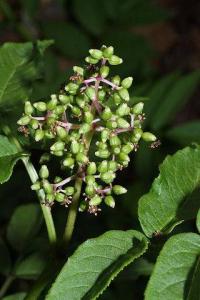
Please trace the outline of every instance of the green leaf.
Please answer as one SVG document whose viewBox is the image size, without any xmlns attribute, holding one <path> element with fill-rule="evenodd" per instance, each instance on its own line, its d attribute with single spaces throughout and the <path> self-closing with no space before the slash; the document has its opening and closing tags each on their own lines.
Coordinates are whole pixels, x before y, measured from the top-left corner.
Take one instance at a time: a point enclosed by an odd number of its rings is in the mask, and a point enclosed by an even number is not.
<svg viewBox="0 0 200 300">
<path fill-rule="evenodd" d="M 82 244 L 69 259 L 61 271 L 52 287 L 51 288 L 46 298 L 48 300 L 53 300 L 57 299 L 62 300 L 68 299 L 73 300 L 86 299 L 90 300 L 95 299 L 101 294 L 120 271 L 121 271 L 129 264 L 144 253 L 146 251 L 148 243 L 144 235 L 136 231 L 130 230 L 125 232 L 121 231 L 109 231 L 97 238 L 91 239 Z"/>
<path fill-rule="evenodd" d="M 35 204 L 25 204 L 27 205 L 22 205 L 18 207 L 17 207 L 12 216 L 7 229 L 7 238 L 12 247 L 19 251 L 23 251 L 30 244 L 32 239 L 38 232 L 41 226 L 42 221 L 42 217 L 41 212 L 39 205 Z"/>
<path fill-rule="evenodd" d="M 196 189 L 200 186 L 200 148 L 199 146 L 195 148 L 187 147 L 177 152 L 171 156 L 168 155 L 160 167 L 160 174 L 154 181 L 149 193 L 141 197 L 139 203 L 139 219 L 142 227 L 146 235 L 150 237 L 156 232 L 161 232 L 166 233 L 172 229 L 177 222 L 180 223 L 180 218 L 177 217 L 179 210 L 184 203 L 185 197 L 192 193 Z"/>
<path fill-rule="evenodd" d="M 196 221 L 196 225 L 199 232 L 200 234 L 200 210 L 199 208 Z"/>
<path fill-rule="evenodd" d="M 47 259 L 45 256 L 40 253 L 33 253 L 18 263 L 15 269 L 15 276 L 19 278 L 26 279 L 37 279 L 37 277 L 41 274 L 45 267 Z"/>
<path fill-rule="evenodd" d="M 34 44 L 30 42 L 26 43 L 6 43 L 0 47 L 0 108 L 4 107 L 8 107 L 12 106 L 17 105 L 21 102 L 27 100 L 31 93 L 32 89 L 32 83 L 37 79 L 41 78 L 41 58 L 44 51 L 48 46 L 52 44 L 52 41 L 39 41 Z"/>
<path fill-rule="evenodd" d="M 154 130 L 158 130 L 170 123 L 178 111 L 182 108 L 192 95 L 197 87 L 200 81 L 200 71 L 197 71 L 182 77 L 169 88 L 169 91 L 163 99 L 162 103 L 159 106 L 154 115 L 154 119 L 152 121 L 151 125 Z"/>
<path fill-rule="evenodd" d="M 10 142 L 6 136 L 4 136 L 0 135 L 0 182 L 1 184 L 9 180 L 9 179 L 12 174 L 13 168 L 17 161 L 20 159 L 21 155 L 16 146 Z"/>
<path fill-rule="evenodd" d="M 2 298 L 2 300 L 24 300 L 26 295 L 26 293 L 22 292 L 18 293 L 16 293 L 11 295 L 5 296 L 7 297 Z"/>
<path fill-rule="evenodd" d="M 197 265 L 197 259 L 200 254 L 200 236 L 194 233 L 184 233 L 182 234 L 178 234 L 170 238 L 165 244 L 158 257 L 154 270 L 147 287 L 145 294 L 145 300 L 181 300 L 186 299 L 195 300 L 199 299 L 200 294 L 199 283 L 198 284 L 198 290 L 196 295 L 191 291 L 195 286 L 195 279 L 196 275 L 195 265 Z M 193 294 L 194 298 L 191 298 L 191 293 Z M 198 267 L 198 274 L 199 272 L 199 265 Z"/>
<path fill-rule="evenodd" d="M 2 239 L 0 237 L 0 273 L 4 275 L 8 275 L 11 269 L 11 260 L 9 251 L 6 245 Z"/>
<path fill-rule="evenodd" d="M 49 38 L 51 38 L 55 39 L 55 46 L 59 49 L 62 54 L 69 57 L 74 59 L 78 59 L 82 58 L 87 55 L 89 49 L 91 45 L 90 41 L 87 35 L 83 32 L 77 27 L 71 24 L 64 22 L 59 21 L 54 22 L 53 21 L 49 22 L 46 22 L 42 24 L 45 35 Z"/>
<path fill-rule="evenodd" d="M 82 0 L 74 0 L 73 3 L 73 7 L 74 13 L 79 22 L 90 32 L 95 35 L 97 35 L 101 34 L 105 27 L 106 18 L 107 18 L 105 10 L 103 5 L 97 0 L 88 0 L 84 2 L 84 6 Z"/>
<path fill-rule="evenodd" d="M 199 257 L 197 262 L 193 273 L 191 282 L 190 283 L 189 294 L 188 292 L 187 300 L 199 300 L 200 298 L 200 289 L 199 285 L 200 279 L 200 257 Z"/>
<path fill-rule="evenodd" d="M 176 142 L 182 145 L 187 145 L 193 143 L 193 142 L 200 143 L 200 121 L 196 120 L 197 121 L 193 121 L 182 124 L 170 129 L 170 130 L 167 131 L 166 136 Z"/>
</svg>

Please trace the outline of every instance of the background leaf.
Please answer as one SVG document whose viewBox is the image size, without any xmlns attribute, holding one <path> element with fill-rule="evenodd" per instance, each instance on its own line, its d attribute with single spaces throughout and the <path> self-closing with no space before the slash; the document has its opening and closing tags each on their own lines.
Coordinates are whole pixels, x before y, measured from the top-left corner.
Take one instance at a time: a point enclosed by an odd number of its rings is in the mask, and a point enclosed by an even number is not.
<svg viewBox="0 0 200 300">
<path fill-rule="evenodd" d="M 196 223 L 197 227 L 197 228 L 200 234 L 200 208 L 197 215 Z"/>
<path fill-rule="evenodd" d="M 199 299 L 200 291 L 198 283 L 198 294 L 195 295 L 194 298 L 188 298 L 188 294 L 195 283 L 193 278 L 195 270 L 195 266 L 197 263 L 197 259 L 200 254 L 200 236 L 194 233 L 182 233 L 184 234 L 179 234 L 172 237 L 166 242 L 158 257 L 154 270 L 147 287 L 145 294 L 145 300 L 175 300 L 190 299 L 195 300 Z"/>
<path fill-rule="evenodd" d="M 11 295 L 5 296 L 7 297 L 2 298 L 2 300 L 24 300 L 26 295 L 26 293 L 22 292 L 20 293 L 16 293 Z"/>
<path fill-rule="evenodd" d="M 20 159 L 21 155 L 18 150 L 16 146 L 10 142 L 6 136 L 4 136 L 0 135 L 0 182 L 1 184 L 9 180 L 9 179 L 12 174 L 13 168 L 17 161 Z"/>
<path fill-rule="evenodd" d="M 193 142 L 200 143 L 200 121 L 196 120 L 196 121 L 187 122 L 172 128 L 166 132 L 166 136 L 176 142 L 182 145 L 187 145 L 193 143 Z"/>
<path fill-rule="evenodd" d="M 8 248 L 2 239 L 0 237 L 0 273 L 4 275 L 8 275 L 11 269 L 11 261 L 10 254 Z"/>
<path fill-rule="evenodd" d="M 35 204 L 25 204 L 27 205 L 22 205 L 17 207 L 12 216 L 9 224 L 7 230 L 7 238 L 9 242 L 13 248 L 19 251 L 23 251 L 31 242 L 33 238 L 38 232 L 41 226 L 42 220 L 41 211 L 39 205 Z"/>
<path fill-rule="evenodd" d="M 116 275 L 135 259 L 143 254 L 147 248 L 147 239 L 139 232 L 131 230 L 125 232 L 121 231 L 109 231 L 97 238 L 91 239 L 82 244 L 69 259 L 61 271 L 52 287 L 51 288 L 46 298 L 48 300 L 52 300 L 56 298 L 60 300 L 68 299 L 72 300 L 87 299 L 96 299 L 110 283 Z"/>
<path fill-rule="evenodd" d="M 140 223 L 144 231 L 147 236 L 152 236 L 154 232 L 168 232 L 170 227 L 172 227 L 180 219 L 177 219 L 178 210 L 183 203 L 185 197 L 194 191 L 198 187 L 200 186 L 200 147 L 194 148 L 187 147 L 177 152 L 172 156 L 168 156 L 164 161 L 160 167 L 160 174 L 154 181 L 151 189 L 149 193 L 141 197 L 139 204 L 139 211 L 138 209 Z"/>
</svg>

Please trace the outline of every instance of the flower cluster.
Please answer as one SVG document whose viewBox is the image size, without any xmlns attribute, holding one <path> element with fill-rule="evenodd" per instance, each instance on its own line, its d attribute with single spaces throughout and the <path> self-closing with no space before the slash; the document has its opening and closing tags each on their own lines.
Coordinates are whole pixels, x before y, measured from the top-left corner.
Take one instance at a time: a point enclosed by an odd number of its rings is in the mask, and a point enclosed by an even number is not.
<svg viewBox="0 0 200 300">
<path fill-rule="evenodd" d="M 137 151 L 140 139 L 153 143 L 152 147 L 157 144 L 156 138 L 151 132 L 143 132 L 142 123 L 144 119 L 143 108 L 144 104 L 140 102 L 130 107 L 129 102 L 130 98 L 128 89 L 132 86 L 133 77 L 129 77 L 122 79 L 117 75 L 109 78 L 110 65 L 117 65 L 122 63 L 122 59 L 114 54 L 113 47 L 102 46 L 101 50 L 95 49 L 89 50 L 89 56 L 85 59 L 88 64 L 85 68 L 77 66 L 73 67 L 74 74 L 64 88 L 58 95 L 54 94 L 48 102 L 36 102 L 32 106 L 31 102 L 26 102 L 23 116 L 19 119 L 20 130 L 33 136 L 36 142 L 49 140 L 50 146 L 50 154 L 59 157 L 62 168 L 68 176 L 64 178 L 56 177 L 52 183 L 49 179 L 49 171 L 47 165 L 42 165 L 39 173 L 41 180 L 32 185 L 33 190 L 43 189 L 46 196 L 45 205 L 51 205 L 56 201 L 68 207 L 76 193 L 73 182 L 81 178 L 83 185 L 83 200 L 80 204 L 79 211 L 87 210 L 96 215 L 102 202 L 111 207 L 115 206 L 114 195 L 126 194 L 126 189 L 122 186 L 113 184 L 117 171 L 128 166 L 130 159 L 129 155 L 133 151 Z"/>
</svg>

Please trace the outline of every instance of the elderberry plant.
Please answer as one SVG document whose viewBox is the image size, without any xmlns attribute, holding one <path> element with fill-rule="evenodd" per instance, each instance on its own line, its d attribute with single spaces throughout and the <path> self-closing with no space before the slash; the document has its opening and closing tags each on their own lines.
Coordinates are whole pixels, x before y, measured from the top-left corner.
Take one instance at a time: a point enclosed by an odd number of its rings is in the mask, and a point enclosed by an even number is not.
<svg viewBox="0 0 200 300">
<path fill-rule="evenodd" d="M 115 196 L 126 193 L 126 188 L 114 183 L 117 172 L 122 170 L 128 166 L 130 159 L 129 155 L 133 151 L 137 151 L 141 139 L 150 143 L 153 149 L 158 143 L 156 136 L 149 132 L 143 132 L 142 123 L 145 117 L 143 111 L 144 103 L 140 102 L 132 106 L 129 104 L 130 97 L 128 89 L 132 86 L 133 77 L 129 77 L 122 79 L 117 75 L 109 77 L 110 67 L 121 64 L 123 60 L 114 54 L 114 48 L 103 46 L 99 49 L 89 49 L 89 55 L 85 60 L 87 64 L 84 68 L 77 66 L 73 66 L 74 73 L 70 80 L 58 94 L 51 95 L 51 99 L 46 102 L 39 101 L 33 104 L 29 101 L 25 102 L 24 114 L 18 122 L 21 132 L 34 138 L 36 142 L 45 141 L 50 147 L 49 152 L 42 155 L 41 159 L 42 165 L 39 173 L 40 179 L 31 186 L 33 190 L 43 189 L 45 193 L 45 205 L 52 206 L 56 201 L 68 207 L 74 199 L 79 198 L 82 189 L 82 200 L 79 205 L 79 211 L 85 211 L 97 215 L 103 202 L 110 207 L 115 208 Z M 51 180 L 49 169 L 47 165 L 51 156 L 57 156 L 64 174 L 63 178 L 57 176 Z"/>
</svg>

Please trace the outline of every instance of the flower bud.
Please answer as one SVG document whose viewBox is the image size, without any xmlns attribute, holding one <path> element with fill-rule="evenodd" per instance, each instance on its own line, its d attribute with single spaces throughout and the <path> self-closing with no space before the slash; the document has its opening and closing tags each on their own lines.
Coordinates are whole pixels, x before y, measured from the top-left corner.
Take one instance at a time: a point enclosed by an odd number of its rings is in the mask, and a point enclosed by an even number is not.
<svg viewBox="0 0 200 300">
<path fill-rule="evenodd" d="M 121 117 L 122 117 L 129 114 L 130 113 L 130 109 L 126 103 L 121 104 L 118 108 L 117 107 L 116 114 Z"/>
<path fill-rule="evenodd" d="M 63 161 L 63 166 L 65 167 L 72 168 L 74 165 L 74 159 L 71 157 L 67 157 L 69 158 L 65 158 Z"/>
<path fill-rule="evenodd" d="M 109 129 L 116 129 L 117 127 L 117 123 L 114 119 L 113 121 L 110 120 L 106 122 L 106 127 Z"/>
<path fill-rule="evenodd" d="M 152 142 L 156 141 L 157 137 L 153 134 L 149 132 L 144 132 L 142 135 L 142 139 L 147 142 Z"/>
<path fill-rule="evenodd" d="M 33 118 L 30 122 L 30 127 L 31 125 L 32 129 L 36 130 L 39 126 L 39 121 L 34 119 Z"/>
<path fill-rule="evenodd" d="M 109 59 L 109 63 L 112 65 L 118 65 L 122 63 L 123 61 L 121 58 L 115 55 L 112 55 Z"/>
<path fill-rule="evenodd" d="M 119 154 L 121 150 L 119 146 L 115 147 L 114 146 L 112 150 L 113 154 L 118 155 Z"/>
<path fill-rule="evenodd" d="M 89 56 L 85 58 L 85 61 L 90 64 L 97 64 L 99 61 L 99 59 L 96 59 L 90 56 Z"/>
<path fill-rule="evenodd" d="M 31 119 L 29 116 L 25 115 L 24 116 L 20 118 L 17 122 L 18 125 L 23 126 L 28 125 L 30 123 Z"/>
<path fill-rule="evenodd" d="M 84 107 L 86 103 L 85 104 L 86 100 L 85 98 L 87 98 L 83 96 L 85 95 L 79 95 L 77 96 L 76 97 L 76 102 L 80 108 L 84 108 Z"/>
<path fill-rule="evenodd" d="M 85 91 L 86 95 L 88 96 L 90 100 L 93 100 L 95 97 L 95 89 L 92 87 L 87 87 Z"/>
<path fill-rule="evenodd" d="M 105 121 L 109 120 L 112 116 L 112 113 L 109 107 L 106 107 L 102 113 L 101 116 L 101 118 Z"/>
<path fill-rule="evenodd" d="M 77 154 L 80 150 L 80 144 L 75 140 L 74 139 L 71 143 L 70 149 L 73 154 Z"/>
<path fill-rule="evenodd" d="M 84 212 L 85 211 L 87 207 L 87 203 L 85 201 L 81 201 L 80 205 L 79 206 L 79 210 L 78 208 L 79 212 Z"/>
<path fill-rule="evenodd" d="M 82 76 L 84 75 L 84 69 L 81 67 L 77 66 L 73 66 L 73 71 L 78 74 Z"/>
<path fill-rule="evenodd" d="M 41 129 L 37 129 L 35 132 L 35 141 L 37 142 L 43 139 L 44 137 L 44 131 Z"/>
<path fill-rule="evenodd" d="M 107 129 L 103 129 L 102 133 L 101 131 L 101 136 L 102 142 L 104 142 L 105 143 L 108 139 L 110 135 L 110 131 Z"/>
<path fill-rule="evenodd" d="M 142 113 L 144 105 L 144 103 L 142 102 L 141 102 L 137 103 L 137 104 L 133 106 L 132 111 L 133 113 L 137 115 Z"/>
<path fill-rule="evenodd" d="M 54 133 L 50 130 L 45 130 L 44 133 L 46 138 L 51 139 L 55 138 L 54 137 Z"/>
<path fill-rule="evenodd" d="M 124 101 L 128 102 L 130 99 L 129 93 L 127 89 L 123 88 L 121 88 L 118 92 L 120 96 Z"/>
<path fill-rule="evenodd" d="M 79 107 L 75 106 L 73 106 L 72 108 L 71 106 L 72 113 L 76 116 L 78 117 L 81 116 L 81 111 Z"/>
<path fill-rule="evenodd" d="M 85 178 L 86 183 L 89 185 L 91 185 L 95 183 L 95 177 L 91 175 L 87 175 Z"/>
<path fill-rule="evenodd" d="M 112 160 L 108 162 L 108 171 L 110 171 L 114 172 L 118 169 L 118 165 L 116 161 Z"/>
<path fill-rule="evenodd" d="M 45 153 L 41 155 L 43 156 L 40 157 L 39 163 L 42 164 L 46 162 L 49 162 L 50 160 L 50 154 L 49 153 Z"/>
<path fill-rule="evenodd" d="M 59 94 L 59 99 L 62 104 L 69 104 L 71 100 L 70 96 L 69 95 L 65 95 L 61 94 L 60 96 Z"/>
<path fill-rule="evenodd" d="M 108 158 L 110 156 L 110 152 L 109 151 L 105 149 L 106 150 L 100 150 L 95 152 L 95 154 L 97 157 L 104 158 Z"/>
<path fill-rule="evenodd" d="M 103 56 L 106 58 L 111 58 L 111 56 L 112 56 L 114 52 L 114 48 L 111 46 L 107 47 L 103 50 Z"/>
<path fill-rule="evenodd" d="M 60 116 L 58 115 L 62 115 L 65 111 L 65 107 L 62 105 L 57 105 L 54 110 L 55 115 Z"/>
<path fill-rule="evenodd" d="M 62 150 L 58 151 L 51 151 L 51 155 L 52 154 L 58 157 L 62 157 L 64 153 L 63 152 Z"/>
<path fill-rule="evenodd" d="M 71 95 L 75 95 L 79 87 L 79 85 L 75 83 L 71 82 L 69 83 L 65 86 L 65 90 L 71 94 Z"/>
<path fill-rule="evenodd" d="M 91 129 L 91 124 L 85 123 L 86 124 L 82 124 L 79 130 L 80 135 L 81 134 L 85 134 L 88 133 Z"/>
<path fill-rule="evenodd" d="M 46 165 L 42 165 L 40 170 L 39 173 L 40 177 L 43 179 L 47 179 L 49 176 L 49 171 Z"/>
<path fill-rule="evenodd" d="M 47 110 L 47 106 L 45 102 L 37 102 L 32 105 L 38 110 L 38 111 L 43 112 Z"/>
<path fill-rule="evenodd" d="M 92 175 L 95 174 L 97 170 L 95 162 L 90 162 L 87 168 L 87 173 L 88 175 Z"/>
<path fill-rule="evenodd" d="M 31 184 L 31 189 L 35 191 L 39 190 L 41 188 L 40 181 L 36 181 L 32 186 Z"/>
<path fill-rule="evenodd" d="M 55 197 L 54 194 L 47 194 L 45 198 L 47 202 L 48 201 L 50 203 L 54 201 Z"/>
<path fill-rule="evenodd" d="M 62 178 L 60 176 L 56 176 L 54 180 L 54 183 L 58 183 L 62 181 Z"/>
<path fill-rule="evenodd" d="M 51 95 L 56 97 L 52 97 L 52 98 L 47 104 L 47 109 L 50 110 L 54 110 L 58 102 L 56 95 Z"/>
<path fill-rule="evenodd" d="M 67 196 L 72 196 L 74 194 L 75 190 L 76 189 L 72 186 L 69 186 L 65 188 L 65 192 Z"/>
<path fill-rule="evenodd" d="M 89 111 L 88 111 L 84 113 L 84 120 L 85 122 L 90 124 L 91 122 L 92 124 L 93 118 L 94 120 L 93 114 Z"/>
<path fill-rule="evenodd" d="M 108 147 L 106 143 L 101 142 L 97 141 L 96 144 L 97 145 L 99 149 L 106 150 Z"/>
<path fill-rule="evenodd" d="M 130 88 L 131 84 L 132 86 L 133 78 L 132 77 L 128 77 L 124 79 L 123 79 L 121 83 L 122 87 L 126 89 Z"/>
<path fill-rule="evenodd" d="M 103 101 L 105 97 L 106 93 L 103 89 L 101 90 L 99 90 L 98 93 L 98 97 L 99 101 Z"/>
<path fill-rule="evenodd" d="M 48 180 L 44 179 L 42 182 L 42 186 L 44 190 L 47 194 L 52 194 L 53 192 L 53 187 L 49 182 Z"/>
<path fill-rule="evenodd" d="M 119 155 L 119 159 L 121 162 L 126 161 L 124 162 L 129 162 L 130 160 L 129 156 L 125 153 L 124 152 L 120 152 Z"/>
<path fill-rule="evenodd" d="M 130 126 L 130 124 L 123 118 L 119 118 L 117 119 L 117 123 L 119 127 L 120 128 L 129 128 Z"/>
<path fill-rule="evenodd" d="M 96 192 L 94 186 L 92 185 L 88 185 L 85 187 L 85 191 L 86 195 L 91 196 L 95 195 Z"/>
<path fill-rule="evenodd" d="M 59 142 L 55 142 L 50 148 L 51 151 L 63 151 L 65 147 L 65 143 L 61 141 L 57 141 Z"/>
<path fill-rule="evenodd" d="M 64 140 L 67 136 L 68 135 L 66 129 L 60 126 L 59 125 L 56 129 L 56 130 L 58 137 Z"/>
<path fill-rule="evenodd" d="M 112 189 L 113 191 L 116 195 L 120 195 L 126 193 L 127 191 L 127 189 L 120 185 L 114 185 Z"/>
<path fill-rule="evenodd" d="M 63 202 L 65 199 L 65 195 L 62 193 L 58 193 L 60 192 L 56 193 L 55 198 L 56 201 L 59 202 Z"/>
<path fill-rule="evenodd" d="M 104 173 L 108 171 L 108 162 L 105 160 L 104 160 L 99 164 L 98 168 L 98 172 L 100 173 Z"/>
<path fill-rule="evenodd" d="M 131 142 L 136 143 L 139 141 L 143 133 L 142 129 L 140 128 L 135 128 L 131 137 Z"/>
<path fill-rule="evenodd" d="M 103 54 L 101 50 L 95 49 L 90 49 L 89 52 L 91 56 L 95 59 L 99 59 L 98 60 L 102 58 Z"/>
<path fill-rule="evenodd" d="M 104 67 L 103 65 L 100 69 L 100 75 L 104 78 L 106 78 L 108 76 L 109 72 L 109 67 L 104 65 Z"/>
<path fill-rule="evenodd" d="M 133 144 L 129 142 L 130 143 L 128 143 L 125 145 L 123 145 L 121 151 L 122 149 L 122 152 L 126 153 L 124 154 L 129 154 L 133 149 L 134 148 Z"/>
<path fill-rule="evenodd" d="M 121 145 L 121 141 L 119 137 L 117 136 L 111 136 L 109 141 L 111 146 L 114 147 Z"/>
<path fill-rule="evenodd" d="M 117 94 L 119 93 L 114 93 L 113 98 L 116 105 L 117 105 L 121 104 L 122 100 L 122 98 Z"/>
<path fill-rule="evenodd" d="M 86 164 L 88 161 L 88 157 L 84 154 L 79 152 L 76 156 L 77 163 L 78 162 L 82 164 Z"/>
<path fill-rule="evenodd" d="M 93 196 L 89 202 L 89 205 L 94 206 L 98 206 L 100 203 L 101 205 L 102 199 L 100 196 L 96 195 L 94 197 Z"/>
<path fill-rule="evenodd" d="M 113 197 L 109 195 L 110 196 L 106 196 L 104 200 L 105 204 L 110 207 L 113 208 L 115 207 L 115 201 Z"/>
<path fill-rule="evenodd" d="M 25 109 L 25 114 L 27 115 L 31 115 L 33 113 L 34 109 L 30 101 L 26 101 L 25 103 L 25 107 L 24 111 Z"/>
<path fill-rule="evenodd" d="M 111 81 L 113 81 L 111 82 L 118 86 L 120 85 L 120 82 L 121 80 L 119 75 L 115 75 L 117 76 L 112 77 Z"/>
<path fill-rule="evenodd" d="M 108 184 L 112 183 L 116 176 L 115 173 L 111 172 L 112 171 L 108 171 L 104 173 L 101 173 L 100 177 L 102 181 L 103 181 Z"/>
</svg>

